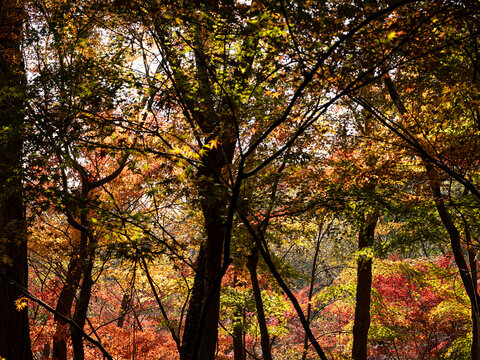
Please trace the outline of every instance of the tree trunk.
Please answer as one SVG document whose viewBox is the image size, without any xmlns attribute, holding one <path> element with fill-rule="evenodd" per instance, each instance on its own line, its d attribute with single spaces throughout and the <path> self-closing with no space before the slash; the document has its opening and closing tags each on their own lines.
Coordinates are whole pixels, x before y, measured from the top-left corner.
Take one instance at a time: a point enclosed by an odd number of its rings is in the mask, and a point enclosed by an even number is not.
<svg viewBox="0 0 480 360">
<path fill-rule="evenodd" d="M 226 192 L 223 185 L 218 180 L 219 175 L 226 164 L 221 150 L 213 149 L 209 153 L 204 168 L 200 177 L 208 176 L 200 181 L 198 185 L 204 219 L 207 238 L 201 246 L 197 261 L 197 269 L 185 323 L 185 328 L 182 340 L 181 360 L 213 360 L 215 356 L 218 328 L 220 296 L 220 275 L 225 233 L 225 220 L 227 207 Z"/>
<path fill-rule="evenodd" d="M 125 317 L 130 307 L 130 294 L 125 291 L 122 297 L 120 312 L 119 317 L 117 321 L 117 327 L 122 328 L 123 328 L 123 324 L 125 320 Z"/>
<path fill-rule="evenodd" d="M 69 263 L 65 283 L 60 293 L 55 310 L 60 314 L 66 317 L 70 317 L 73 302 L 81 280 L 81 273 L 80 256 L 77 248 L 74 250 Z M 52 355 L 52 360 L 67 360 L 67 340 L 68 336 L 67 331 L 67 324 L 63 319 L 56 315 L 55 314 L 54 321 L 56 325 L 56 330 L 53 338 Z M 87 241 L 86 235 L 80 232 L 80 242 Z"/>
<path fill-rule="evenodd" d="M 271 360 L 272 358 L 270 347 L 270 343 L 269 336 L 263 304 L 261 296 L 261 291 L 259 286 L 257 274 L 258 254 L 258 248 L 255 246 L 252 250 L 252 254 L 248 256 L 247 266 L 249 271 L 252 285 L 253 294 L 257 312 L 257 320 L 260 328 L 261 344 L 263 359 L 266 360 Z"/>
<path fill-rule="evenodd" d="M 357 260 L 357 278 L 356 301 L 354 322 L 353 331 L 353 337 L 352 360 L 367 360 L 368 331 L 370 326 L 370 309 L 371 295 L 372 273 L 372 263 L 373 259 L 372 255 L 368 253 L 368 248 L 373 245 L 376 224 L 378 219 L 378 215 L 364 214 L 358 238 L 358 247 L 360 253 Z"/>
<path fill-rule="evenodd" d="M 218 328 L 220 289 L 218 285 L 215 289 L 214 284 L 220 273 L 224 236 L 224 225 L 221 220 L 223 217 L 220 210 L 225 209 L 225 205 L 216 201 L 212 201 L 212 206 L 205 204 L 209 201 L 203 201 L 203 209 L 206 225 L 207 238 L 206 243 L 201 246 L 197 262 L 197 269 L 186 319 L 185 327 L 182 342 L 181 360 L 194 360 L 198 359 L 213 360 L 215 355 Z M 201 316 L 204 316 L 204 324 L 201 323 Z"/>
<path fill-rule="evenodd" d="M 84 273 L 81 287 L 79 297 L 77 302 L 73 319 L 82 330 L 85 325 L 89 302 L 90 302 L 91 294 L 93 283 L 92 275 L 95 255 L 95 244 L 90 243 L 91 249 L 85 265 L 83 273 Z M 74 354 L 74 360 L 83 360 L 85 356 L 84 357 L 83 337 L 82 333 L 73 327 L 70 327 L 72 343 Z"/>
<path fill-rule="evenodd" d="M 0 0 L 0 134 L 0 289 L 0 356 L 10 360 L 32 360 L 27 307 L 17 311 L 15 303 L 22 295 L 21 290 L 8 282 L 12 280 L 23 287 L 27 287 L 28 279 L 27 238 L 22 190 L 22 157 L 25 91 L 25 72 L 20 47 L 22 39 L 22 27 L 24 16 L 23 1 Z"/>
<path fill-rule="evenodd" d="M 214 360 L 218 330 L 219 306 L 220 290 L 213 287 L 216 277 L 218 276 L 221 264 L 221 255 L 223 243 L 223 237 L 219 234 L 215 236 L 208 236 L 206 245 L 201 246 L 197 264 L 197 272 L 195 278 L 190 301 L 186 317 L 185 328 L 182 340 L 181 357 L 182 360 L 194 360 L 199 359 Z M 201 323 L 202 316 L 204 316 L 204 324 Z"/>
<path fill-rule="evenodd" d="M 41 360 L 49 360 L 50 358 L 50 343 L 48 342 L 46 342 L 43 347 L 43 349 L 41 355 Z"/>
<path fill-rule="evenodd" d="M 233 328 L 233 332 L 232 336 L 233 338 L 233 342 L 234 360 L 245 360 L 244 335 L 244 323 L 245 313 L 244 304 L 235 303 L 235 308 L 234 317 L 232 320 Z M 235 287 L 244 287 L 238 280 L 236 270 L 234 274 L 233 285 Z"/>
<path fill-rule="evenodd" d="M 471 309 L 472 327 L 472 332 L 471 355 L 471 360 L 480 360 L 480 337 L 479 328 L 480 322 L 479 315 L 475 311 L 473 305 Z M 477 252 L 473 245 L 468 242 L 470 237 L 468 229 L 466 229 L 467 238 L 468 246 L 468 254 L 471 274 L 472 276 L 472 281 L 476 289 L 476 287 L 478 278 L 476 260 Z"/>
<path fill-rule="evenodd" d="M 439 182 L 436 178 L 433 168 L 427 163 L 425 163 L 426 169 L 431 181 L 431 186 L 435 201 L 436 206 L 442 222 L 449 235 L 450 239 L 451 247 L 458 270 L 465 290 L 470 301 L 472 314 L 472 327 L 471 360 L 480 360 L 479 341 L 479 334 L 478 327 L 480 315 L 480 297 L 477 290 L 476 279 L 476 267 L 469 269 L 463 254 L 461 243 L 460 232 L 455 224 L 451 215 L 444 203 Z"/>
<path fill-rule="evenodd" d="M 440 215 L 442 221 L 450 237 L 451 246 L 456 264 L 459 271 L 462 282 L 466 292 L 470 300 L 472 312 L 472 347 L 471 360 L 480 360 L 480 352 L 478 348 L 479 344 L 479 340 L 478 326 L 480 297 L 478 293 L 474 279 L 474 276 L 468 268 L 462 251 L 460 239 L 460 234 L 453 221 L 450 214 L 443 203 L 440 197 L 440 189 L 439 187 L 433 190 L 436 196 L 437 209 Z"/>
<path fill-rule="evenodd" d="M 234 319 L 233 330 L 233 342 L 234 360 L 245 360 L 245 352 L 243 340 L 243 333 L 244 335 L 243 326 L 243 321 L 239 322 Z M 235 317 L 238 318 L 243 316 L 243 309 L 237 308 L 235 312 Z"/>
<path fill-rule="evenodd" d="M 65 317 L 69 317 L 75 296 L 83 275 L 83 278 L 80 294 L 76 307 L 73 319 L 78 326 L 83 329 L 85 322 L 93 284 L 92 277 L 92 273 L 95 254 L 95 250 L 97 241 L 90 231 L 89 217 L 87 208 L 80 208 L 78 220 L 71 213 L 67 201 L 65 211 L 68 221 L 72 227 L 78 231 L 80 235 L 80 240 L 73 245 L 73 253 L 68 268 L 66 281 L 58 300 L 57 307 L 57 311 Z M 68 161 L 73 162 L 72 168 L 79 172 L 81 184 L 79 201 L 83 206 L 89 202 L 89 193 L 93 190 L 113 180 L 119 176 L 125 167 L 129 154 L 125 154 L 115 171 L 104 177 L 95 181 L 90 181 L 87 177 L 88 172 L 77 162 L 71 159 Z M 67 335 L 66 332 L 66 322 L 56 315 L 54 319 L 57 325 L 53 346 L 53 360 L 66 360 L 67 353 L 66 344 Z M 70 327 L 75 359 L 84 359 L 83 342 L 83 335 L 74 326 Z M 66 175 L 64 171 L 64 186 L 67 187 Z M 59 155 L 59 161 L 62 162 L 61 158 Z"/>
</svg>

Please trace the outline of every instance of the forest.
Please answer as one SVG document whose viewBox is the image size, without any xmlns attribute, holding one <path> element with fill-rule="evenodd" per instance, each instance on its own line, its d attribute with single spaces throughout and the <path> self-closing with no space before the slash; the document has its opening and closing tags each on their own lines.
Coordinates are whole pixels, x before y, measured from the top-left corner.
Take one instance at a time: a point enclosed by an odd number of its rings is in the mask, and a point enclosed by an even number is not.
<svg viewBox="0 0 480 360">
<path fill-rule="evenodd" d="M 344 360 L 480 360 L 480 294 L 479 290 L 480 202 L 480 1 L 473 0 L 0 0 L 0 360 L 164 359 L 169 360 Z"/>
</svg>

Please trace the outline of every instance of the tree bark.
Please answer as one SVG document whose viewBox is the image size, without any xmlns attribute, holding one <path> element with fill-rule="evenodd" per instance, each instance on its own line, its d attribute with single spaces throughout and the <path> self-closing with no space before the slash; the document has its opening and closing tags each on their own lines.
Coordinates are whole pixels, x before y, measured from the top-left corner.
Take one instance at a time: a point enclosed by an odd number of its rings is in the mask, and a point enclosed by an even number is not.
<svg viewBox="0 0 480 360">
<path fill-rule="evenodd" d="M 258 248 L 255 246 L 252 250 L 252 254 L 248 256 L 247 267 L 249 271 L 252 285 L 253 294 L 257 312 L 257 320 L 260 328 L 261 344 L 263 359 L 266 360 L 271 360 L 272 358 L 270 346 L 270 342 L 268 330 L 266 322 L 266 318 L 264 310 L 263 303 L 261 296 L 261 292 L 258 281 L 257 270 L 256 272 L 258 261 Z"/>
<path fill-rule="evenodd" d="M 367 360 L 367 355 L 368 333 L 370 325 L 370 311 L 373 257 L 368 253 L 367 249 L 373 245 L 376 224 L 379 216 L 375 214 L 363 214 L 362 217 L 363 218 L 358 237 L 358 248 L 360 253 L 357 260 L 357 277 L 356 300 L 355 312 L 353 330 L 353 337 L 352 360 Z"/>
<path fill-rule="evenodd" d="M 78 259 L 72 258 L 69 265 L 66 282 L 61 291 L 57 302 L 56 311 L 60 314 L 66 317 L 70 317 L 70 313 L 76 291 L 77 291 L 80 279 L 80 273 L 78 264 Z M 67 340 L 68 336 L 67 329 L 67 323 L 62 318 L 57 315 L 54 316 L 54 321 L 56 325 L 55 333 L 53 337 L 52 354 L 52 360 L 67 360 Z"/>
<path fill-rule="evenodd" d="M 95 253 L 95 245 L 91 241 L 90 245 L 91 249 L 89 254 L 85 261 L 83 273 L 83 279 L 78 300 L 77 302 L 73 319 L 82 330 L 85 325 L 87 315 L 88 307 L 90 301 L 93 282 L 92 275 Z M 73 327 L 70 327 L 72 343 L 74 354 L 74 360 L 84 360 L 83 334 L 79 330 Z"/>
<path fill-rule="evenodd" d="M 17 310 L 15 303 L 22 295 L 19 289 L 9 284 L 6 280 L 10 279 L 26 288 L 28 281 L 27 237 L 22 189 L 22 152 L 24 132 L 25 78 L 25 72 L 21 48 L 23 19 L 25 15 L 22 1 L 0 0 L 0 139 L 0 294 L 0 356 L 10 360 L 32 360 L 27 307 Z"/>
<path fill-rule="evenodd" d="M 80 257 L 78 249 L 74 249 L 68 266 L 66 279 L 57 301 L 56 310 L 59 314 L 69 318 L 70 315 L 74 299 L 80 283 L 82 273 L 81 272 Z M 59 316 L 55 314 L 54 319 L 56 326 L 55 334 L 53 338 L 52 353 L 52 360 L 67 360 L 67 340 L 68 336 L 67 331 L 67 323 Z M 86 242 L 87 238 L 85 234 L 80 233 L 80 242 Z"/>
<path fill-rule="evenodd" d="M 471 356 L 471 360 L 480 360 L 480 334 L 479 330 L 480 322 L 479 314 L 476 313 L 473 305 L 471 309 L 472 329 Z M 478 278 L 476 258 L 477 254 L 476 248 L 471 244 L 471 241 L 469 229 L 465 226 L 465 231 L 467 239 L 468 252 L 468 256 L 470 268 L 472 279 L 475 289 L 478 287 L 476 286 Z"/>
<path fill-rule="evenodd" d="M 244 323 L 245 313 L 244 304 L 235 303 L 234 319 L 232 319 L 233 327 L 233 332 L 232 336 L 233 338 L 233 342 L 234 360 L 245 360 L 245 356 L 244 337 Z M 234 274 L 233 285 L 235 287 L 244 287 L 240 282 L 239 283 L 236 270 Z"/>
<path fill-rule="evenodd" d="M 234 360 L 245 360 L 245 352 L 243 338 L 244 331 L 243 330 L 243 322 L 237 322 L 234 318 L 233 331 L 233 342 Z M 243 317 L 243 309 L 237 307 L 235 313 L 235 317 Z"/>
<path fill-rule="evenodd" d="M 216 182 L 210 177 L 200 189 L 200 193 L 207 237 L 205 243 L 201 245 L 197 261 L 197 269 L 185 323 L 185 328 L 182 340 L 181 360 L 213 360 L 215 356 L 218 328 L 220 296 L 220 287 L 215 285 L 221 270 L 225 230 L 223 219 L 225 219 L 227 205 L 223 195 L 218 193 L 223 186 Z M 202 325 L 202 315 L 205 319 Z"/>
<path fill-rule="evenodd" d="M 53 360 L 66 360 L 67 354 L 66 340 L 67 336 L 65 320 L 60 316 L 69 317 L 77 290 L 83 277 L 82 285 L 73 320 L 82 330 L 85 322 L 93 284 L 92 279 L 92 272 L 97 240 L 91 232 L 89 218 L 88 209 L 84 207 L 90 200 L 89 195 L 91 191 L 113 180 L 119 176 L 125 167 L 128 157 L 127 153 L 119 163 L 117 168 L 107 176 L 94 181 L 88 179 L 88 172 L 77 162 L 73 159 L 68 159 L 68 165 L 78 172 L 81 182 L 79 199 L 69 199 L 66 203 L 66 214 L 69 224 L 80 233 L 79 241 L 73 245 L 73 253 L 68 267 L 66 280 L 57 304 L 57 314 L 54 319 L 57 325 L 53 343 Z M 83 342 L 84 334 L 74 326 L 70 327 L 75 359 L 84 359 Z M 78 221 L 71 213 L 69 206 L 72 201 L 79 201 L 81 205 L 79 212 Z M 68 188 L 67 176 L 64 170 L 62 174 L 64 188 Z M 65 161 L 59 153 L 58 159 L 64 165 Z"/>
<path fill-rule="evenodd" d="M 119 318 L 118 318 L 116 326 L 123 329 L 123 325 L 125 318 L 130 306 L 130 294 L 129 292 L 128 294 L 126 290 L 123 294 L 121 304 Z"/>
<path fill-rule="evenodd" d="M 48 342 L 46 342 L 43 347 L 43 349 L 41 355 L 41 360 L 49 360 L 50 358 L 50 343 Z"/>
</svg>

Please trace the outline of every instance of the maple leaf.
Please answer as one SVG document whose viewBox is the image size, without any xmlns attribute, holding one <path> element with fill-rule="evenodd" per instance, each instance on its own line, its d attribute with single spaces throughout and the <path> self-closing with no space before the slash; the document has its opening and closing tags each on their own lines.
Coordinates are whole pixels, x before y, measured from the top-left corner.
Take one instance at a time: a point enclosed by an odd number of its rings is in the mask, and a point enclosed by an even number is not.
<svg viewBox="0 0 480 360">
<path fill-rule="evenodd" d="M 15 302 L 15 306 L 17 310 L 17 311 L 21 311 L 27 307 L 28 305 L 27 298 L 25 297 L 19 297 Z"/>
</svg>

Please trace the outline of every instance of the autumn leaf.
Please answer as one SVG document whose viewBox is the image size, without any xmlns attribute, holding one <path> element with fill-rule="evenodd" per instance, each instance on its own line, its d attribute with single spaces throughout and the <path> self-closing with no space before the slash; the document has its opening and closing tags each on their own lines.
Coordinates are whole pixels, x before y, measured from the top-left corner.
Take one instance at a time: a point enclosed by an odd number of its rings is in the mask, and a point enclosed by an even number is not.
<svg viewBox="0 0 480 360">
<path fill-rule="evenodd" d="M 15 306 L 17 310 L 17 311 L 21 311 L 27 307 L 28 305 L 28 299 L 25 297 L 20 297 L 22 298 L 18 298 L 15 302 Z"/>
</svg>

